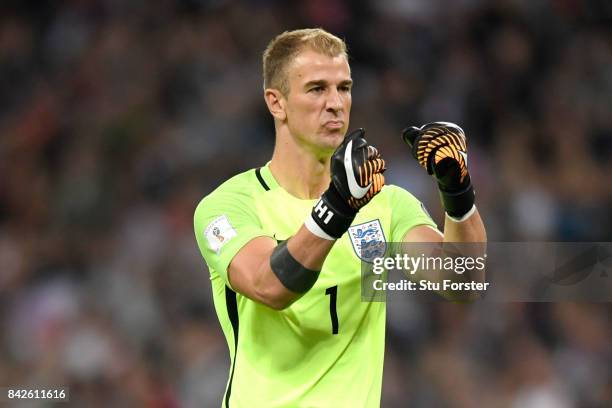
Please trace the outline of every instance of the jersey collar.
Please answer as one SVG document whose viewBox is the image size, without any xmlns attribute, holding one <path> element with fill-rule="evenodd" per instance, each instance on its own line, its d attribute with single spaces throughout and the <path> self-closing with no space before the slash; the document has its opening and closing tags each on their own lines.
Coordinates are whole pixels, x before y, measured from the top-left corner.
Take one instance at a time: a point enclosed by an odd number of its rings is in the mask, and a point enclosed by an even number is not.
<svg viewBox="0 0 612 408">
<path fill-rule="evenodd" d="M 269 160 L 261 169 L 260 174 L 263 179 L 270 189 L 274 189 L 280 187 L 278 183 L 272 174 L 270 168 L 269 169 L 270 164 Z"/>
</svg>

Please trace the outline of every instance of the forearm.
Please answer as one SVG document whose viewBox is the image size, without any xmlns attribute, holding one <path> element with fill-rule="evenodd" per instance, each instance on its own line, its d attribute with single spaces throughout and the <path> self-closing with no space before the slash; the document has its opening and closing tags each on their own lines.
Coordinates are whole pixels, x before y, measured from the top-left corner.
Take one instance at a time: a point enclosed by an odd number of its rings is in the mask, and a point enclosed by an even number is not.
<svg viewBox="0 0 612 408">
<path fill-rule="evenodd" d="M 447 214 L 445 216 L 444 239 L 444 243 L 461 243 L 464 245 L 453 246 L 450 248 L 444 248 L 445 254 L 457 257 L 467 257 L 474 259 L 486 257 L 486 231 L 478 210 L 474 206 L 474 211 L 470 216 L 469 212 L 466 217 L 460 221 L 455 220 Z M 444 278 L 454 282 L 485 282 L 485 269 L 472 269 L 459 274 L 454 271 L 450 273 L 443 273 Z M 449 300 L 463 302 L 478 299 L 481 295 L 476 291 L 447 291 L 441 294 Z"/>
<path fill-rule="evenodd" d="M 445 215 L 444 236 L 444 242 L 487 242 L 486 230 L 477 208 L 475 208 L 475 211 L 466 219 L 459 222 L 453 219 L 447 214 Z"/>
<path fill-rule="evenodd" d="M 275 309 L 282 309 L 287 307 L 304 294 L 289 289 L 279 278 L 279 273 L 284 273 L 277 268 L 273 271 L 273 257 L 274 247 L 266 253 L 255 274 L 254 287 L 257 300 Z M 295 235 L 287 240 L 287 248 L 291 256 L 302 266 L 309 270 L 304 273 L 312 273 L 312 279 L 316 278 L 327 256 L 334 245 L 335 241 L 325 240 L 314 235 L 303 226 L 302 226 Z M 285 275 L 292 271 L 284 271 Z"/>
<path fill-rule="evenodd" d="M 320 270 L 326 258 L 336 241 L 333 241 L 320 238 L 311 233 L 303 224 L 302 226 L 295 235 L 288 242 L 288 248 L 294 258 L 302 264 L 305 268 L 316 270 Z"/>
</svg>

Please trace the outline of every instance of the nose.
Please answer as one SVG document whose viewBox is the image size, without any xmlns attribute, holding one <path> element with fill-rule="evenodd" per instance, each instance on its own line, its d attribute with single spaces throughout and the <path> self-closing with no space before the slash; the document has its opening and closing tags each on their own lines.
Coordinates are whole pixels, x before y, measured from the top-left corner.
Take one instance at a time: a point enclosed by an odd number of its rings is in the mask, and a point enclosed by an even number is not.
<svg viewBox="0 0 612 408">
<path fill-rule="evenodd" d="M 326 104 L 326 110 L 336 112 L 343 108 L 343 103 L 341 95 L 335 87 L 332 87 L 329 92 L 327 97 Z"/>
</svg>

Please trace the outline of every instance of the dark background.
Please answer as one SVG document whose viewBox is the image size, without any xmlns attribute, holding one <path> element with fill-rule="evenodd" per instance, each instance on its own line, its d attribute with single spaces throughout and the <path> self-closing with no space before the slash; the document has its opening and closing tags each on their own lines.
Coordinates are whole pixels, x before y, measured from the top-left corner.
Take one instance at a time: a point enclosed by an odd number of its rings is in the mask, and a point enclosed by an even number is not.
<svg viewBox="0 0 612 408">
<path fill-rule="evenodd" d="M 0 386 L 69 385 L 73 405 L 88 406 L 219 407 L 227 378 L 229 357 L 212 305 L 208 274 L 195 242 L 191 216 L 198 201 L 228 177 L 268 161 L 274 144 L 273 124 L 262 99 L 261 54 L 270 38 L 287 29 L 320 26 L 346 39 L 355 83 L 351 128 L 363 127 L 388 162 L 387 182 L 404 186 L 425 203 L 437 222 L 444 220 L 434 182 L 412 161 L 398 134 L 403 127 L 440 119 L 461 124 L 468 137 L 471 173 L 490 241 L 610 241 L 612 237 L 612 3 L 605 0 L 430 1 L 426 0 L 204 1 L 125 1 L 117 0 L 3 1 L 0 14 Z M 501 303 L 487 306 L 416 302 L 407 297 L 405 302 L 390 304 L 383 395 L 383 407 L 572 407 L 612 406 L 612 309 L 609 304 L 565 303 Z"/>
</svg>

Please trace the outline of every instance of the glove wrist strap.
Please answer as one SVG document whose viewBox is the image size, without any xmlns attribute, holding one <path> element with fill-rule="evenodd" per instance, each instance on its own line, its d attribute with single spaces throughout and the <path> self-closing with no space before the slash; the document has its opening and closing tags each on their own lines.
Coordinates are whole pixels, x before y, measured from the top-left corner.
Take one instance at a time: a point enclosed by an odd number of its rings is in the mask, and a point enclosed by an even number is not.
<svg viewBox="0 0 612 408">
<path fill-rule="evenodd" d="M 338 239 L 347 231 L 355 217 L 357 212 L 344 202 L 332 182 L 329 188 L 321 197 L 312 210 L 310 217 L 306 220 L 305 225 L 312 233 L 322 238 L 330 240 Z"/>
<path fill-rule="evenodd" d="M 450 217 L 457 218 L 461 218 L 469 212 L 473 208 L 475 200 L 475 193 L 471 181 L 466 187 L 458 191 L 450 192 L 445 190 L 439 185 L 439 189 L 440 196 L 443 206 Z"/>
</svg>

